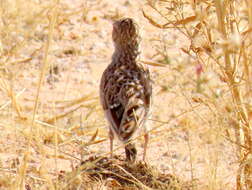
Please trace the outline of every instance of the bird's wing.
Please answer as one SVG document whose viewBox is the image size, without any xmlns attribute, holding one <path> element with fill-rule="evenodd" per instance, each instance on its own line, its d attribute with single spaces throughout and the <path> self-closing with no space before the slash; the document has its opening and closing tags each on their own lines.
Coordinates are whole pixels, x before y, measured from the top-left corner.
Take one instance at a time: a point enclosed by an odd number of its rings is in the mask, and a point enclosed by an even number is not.
<svg viewBox="0 0 252 190">
<path fill-rule="evenodd" d="M 125 75 L 121 74 L 116 78 L 114 74 L 112 78 L 105 72 L 102 78 L 101 84 L 100 88 L 100 92 L 101 102 L 107 118 L 111 126 L 113 131 L 116 132 L 120 140 L 127 141 L 131 138 L 133 133 L 144 123 L 147 117 L 149 110 L 151 94 L 151 86 L 149 78 L 149 73 L 142 74 L 142 70 L 138 73 L 134 73 L 134 75 L 139 77 L 129 77 L 126 73 Z M 107 78 L 103 78 L 104 76 Z"/>
<path fill-rule="evenodd" d="M 124 111 L 124 107 L 119 100 L 118 96 L 118 92 L 120 89 L 117 84 L 115 80 L 115 78 L 111 77 L 107 72 L 109 71 L 105 71 L 102 77 L 100 87 L 100 95 L 101 103 L 108 121 L 109 121 L 110 124 L 112 128 L 112 130 L 118 134 L 118 132 L 122 118 Z"/>
</svg>

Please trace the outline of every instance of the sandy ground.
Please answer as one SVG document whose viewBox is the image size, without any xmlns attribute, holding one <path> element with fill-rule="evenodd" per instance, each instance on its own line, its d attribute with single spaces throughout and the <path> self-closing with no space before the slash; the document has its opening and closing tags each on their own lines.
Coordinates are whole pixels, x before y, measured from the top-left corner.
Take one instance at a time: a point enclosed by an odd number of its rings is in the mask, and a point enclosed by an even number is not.
<svg viewBox="0 0 252 190">
<path fill-rule="evenodd" d="M 81 97 L 89 95 L 87 99 L 82 101 L 84 106 L 53 123 L 59 130 L 59 150 L 72 156 L 72 158 L 62 153 L 62 157 L 55 160 L 54 155 L 53 141 L 54 129 L 46 126 L 38 127 L 38 135 L 42 142 L 37 144 L 35 139 L 32 143 L 32 151 L 30 171 L 41 172 L 42 165 L 51 168 L 51 172 L 63 170 L 71 170 L 72 165 L 78 163 L 82 153 L 84 158 L 94 155 L 106 154 L 109 150 L 109 143 L 107 139 L 107 125 L 102 113 L 98 97 L 99 80 L 104 69 L 110 62 L 113 51 L 113 46 L 111 38 L 112 24 L 114 19 L 121 17 L 133 17 L 139 25 L 142 37 L 141 46 L 141 59 L 159 61 L 163 58 L 157 55 L 159 51 L 164 51 L 164 44 L 166 44 L 165 51 L 169 57 L 170 62 L 167 67 L 151 67 L 154 91 L 152 117 L 148 124 L 151 134 L 148 152 L 148 163 L 164 172 L 174 174 L 183 179 L 189 181 L 194 180 L 198 185 L 198 189 L 224 189 L 234 189 L 237 166 L 234 146 L 228 142 L 217 131 L 218 127 L 210 123 L 209 112 L 207 108 L 191 100 L 195 95 L 195 75 L 194 66 L 180 48 L 189 46 L 187 39 L 176 30 L 162 30 L 154 27 L 142 16 L 142 9 L 146 10 L 150 15 L 157 15 L 142 1 L 117 1 L 105 0 L 84 2 L 76 0 L 61 0 L 59 23 L 54 33 L 54 37 L 49 56 L 48 63 L 58 71 L 51 75 L 48 68 L 45 78 L 45 82 L 41 89 L 38 113 L 36 117 L 36 121 L 45 121 L 55 116 L 73 109 L 78 105 L 66 106 L 69 102 L 74 101 Z M 37 39 L 30 39 L 29 45 L 20 52 L 19 57 L 29 57 L 34 50 L 38 49 L 30 61 L 23 63 L 16 63 L 8 66 L 9 72 L 14 73 L 11 79 L 3 75 L 16 94 L 21 93 L 17 99 L 21 114 L 25 118 L 30 118 L 33 112 L 34 103 L 43 57 L 46 29 L 42 26 L 36 28 L 34 32 Z M 25 119 L 21 121 L 16 110 L 9 104 L 1 110 L 1 120 L 0 124 L 1 130 L 0 140 L 2 145 L 0 151 L 1 165 L 6 169 L 16 169 L 16 159 L 21 160 L 27 149 L 27 143 L 29 135 L 30 123 Z M 82 148 L 94 132 L 99 128 L 98 140 L 106 139 L 104 142 Z M 8 93 L 3 90 L 0 94 L 1 99 L 0 104 L 5 105 L 10 99 Z M 141 159 L 143 138 L 136 141 L 139 152 L 139 159 Z M 114 154 L 124 155 L 124 148 L 119 148 Z M 204 75 L 211 79 L 212 75 L 211 71 L 205 71 Z M 64 16 L 73 12 L 77 12 L 71 16 Z M 121 146 L 120 142 L 116 141 L 116 146 Z M 86 6 L 87 12 L 83 11 Z M 180 68 L 181 72 L 177 72 Z"/>
</svg>

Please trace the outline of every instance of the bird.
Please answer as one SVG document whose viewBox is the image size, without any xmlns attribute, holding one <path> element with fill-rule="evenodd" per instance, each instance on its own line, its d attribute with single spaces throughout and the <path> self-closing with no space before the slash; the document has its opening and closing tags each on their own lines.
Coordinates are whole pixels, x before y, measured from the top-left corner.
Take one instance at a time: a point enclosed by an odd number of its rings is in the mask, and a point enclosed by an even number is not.
<svg viewBox="0 0 252 190">
<path fill-rule="evenodd" d="M 114 50 L 111 62 L 103 72 L 100 83 L 100 101 L 109 125 L 110 153 L 111 159 L 113 156 L 113 142 L 115 135 L 123 143 L 125 148 L 126 160 L 134 162 L 136 160 L 137 152 L 135 145 L 132 140 L 138 130 L 143 127 L 144 129 L 144 148 L 143 159 L 145 162 L 148 140 L 149 142 L 149 134 L 146 128 L 146 122 L 150 114 L 152 94 L 152 86 L 150 76 L 149 67 L 138 62 L 138 58 L 140 53 L 139 48 L 140 38 L 139 31 L 139 27 L 135 21 L 131 18 L 123 18 L 113 22 L 112 38 L 114 45 Z"/>
</svg>

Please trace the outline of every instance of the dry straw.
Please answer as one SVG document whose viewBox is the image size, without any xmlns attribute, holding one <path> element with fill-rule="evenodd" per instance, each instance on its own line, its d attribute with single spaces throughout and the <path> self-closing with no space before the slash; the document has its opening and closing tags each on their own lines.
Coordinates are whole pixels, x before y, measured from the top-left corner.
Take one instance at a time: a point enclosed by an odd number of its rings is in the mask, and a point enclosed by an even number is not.
<svg viewBox="0 0 252 190">
<path fill-rule="evenodd" d="M 186 36 L 191 44 L 188 48 L 185 47 L 181 50 L 194 60 L 195 63 L 200 63 L 205 68 L 209 68 L 220 77 L 220 81 L 225 83 L 227 91 L 230 95 L 228 109 L 223 114 L 223 109 L 220 109 L 220 105 L 214 104 L 213 107 L 219 118 L 226 118 L 236 123 L 225 129 L 227 133 L 223 135 L 232 142 L 237 145 L 237 154 L 239 157 L 240 167 L 236 175 L 236 190 L 252 189 L 252 175 L 251 152 L 252 148 L 251 129 L 251 60 L 251 48 L 252 6 L 252 2 L 248 0 L 242 1 L 222 1 L 218 0 L 210 1 L 171 1 L 167 0 L 159 1 L 153 1 L 149 0 L 148 4 L 159 16 L 155 17 L 150 15 L 143 11 L 143 15 L 150 23 L 156 27 L 166 30 L 171 28 L 180 31 L 180 34 Z M 208 96 L 203 100 L 199 100 L 204 104 L 209 105 L 216 101 Z M 229 135 L 231 130 L 235 130 L 235 138 Z M 162 23 L 158 22 L 157 17 L 162 18 Z M 217 187 L 213 187 L 209 189 L 214 189 Z"/>
<path fill-rule="evenodd" d="M 84 93 L 78 98 L 73 98 L 68 101 L 64 98 L 46 102 L 45 106 L 42 97 L 46 73 L 48 68 L 53 67 L 51 59 L 52 49 L 56 38 L 62 38 L 59 25 L 67 22 L 76 25 L 75 20 L 69 18 L 83 13 L 81 22 L 96 22 L 100 17 L 89 18 L 90 12 L 94 5 L 89 1 L 77 10 L 66 10 L 60 1 L 8 0 L 0 1 L 0 86 L 2 99 L 0 108 L 1 116 L 0 126 L 3 134 L 12 134 L 8 140 L 15 145 L 10 148 L 16 150 L 16 157 L 12 160 L 9 168 L 4 168 L 1 164 L 0 188 L 11 189 L 71 189 L 83 188 L 91 183 L 96 185 L 89 185 L 87 189 L 108 189 L 107 183 L 118 183 L 111 179 L 92 181 L 83 171 L 86 165 L 76 169 L 72 166 L 72 172 L 65 174 L 60 173 L 57 163 L 57 159 L 71 160 L 75 165 L 82 160 L 81 154 L 91 155 L 90 146 L 104 142 L 107 133 L 96 93 Z M 177 130 L 177 127 L 164 128 L 176 120 L 185 126 L 182 130 L 189 134 L 186 140 L 190 157 L 191 188 L 196 189 L 195 183 L 193 143 L 190 138 L 190 131 L 195 123 L 205 124 L 209 128 L 213 128 L 213 134 L 219 138 L 227 140 L 230 146 L 234 146 L 239 163 L 239 170 L 229 175 L 235 175 L 237 190 L 252 190 L 252 176 L 251 153 L 252 148 L 251 129 L 252 108 L 251 101 L 251 87 L 252 1 L 248 0 L 240 1 L 233 0 L 195 1 L 181 0 L 177 1 L 167 0 L 147 0 L 148 7 L 154 12 L 155 16 L 151 15 L 151 11 L 143 11 L 143 15 L 154 27 L 167 31 L 179 31 L 179 35 L 185 37 L 190 44 L 181 48 L 181 52 L 189 57 L 194 68 L 202 65 L 203 71 L 199 70 L 196 81 L 186 78 L 186 82 L 196 87 L 197 96 L 190 97 L 187 93 L 189 89 L 180 84 L 178 89 L 182 91 L 182 98 L 189 104 L 190 108 L 163 121 L 152 119 L 155 125 L 150 131 L 153 136 L 152 142 L 159 141 L 164 136 Z M 220 183 L 219 168 L 217 157 L 212 157 L 213 165 L 208 168 L 211 173 L 207 185 L 200 189 L 213 190 L 221 189 L 226 185 Z M 36 81 L 31 81 L 31 85 L 24 88 L 18 80 L 25 69 L 34 71 L 35 66 L 39 72 L 34 72 Z M 121 165 L 116 165 L 113 169 L 120 172 L 120 176 L 130 178 L 134 185 L 143 188 L 147 187 Z M 170 67 L 165 48 L 156 52 L 164 58 L 162 62 L 152 60 L 142 62 L 154 66 L 159 66 L 160 70 Z M 214 75 L 220 93 L 210 84 L 202 78 L 202 72 L 211 71 Z M 77 110 L 84 110 L 82 118 L 78 125 L 71 121 Z M 56 166 L 54 171 L 46 167 L 47 158 L 53 158 Z M 157 79 L 156 84 L 160 85 L 161 89 L 157 94 L 161 94 L 170 88 Z M 183 66 L 182 62 L 176 69 L 181 79 L 187 75 L 179 72 Z M 208 110 L 207 117 L 197 112 L 203 107 Z M 119 14 L 104 16 L 104 19 L 117 19 Z M 192 121 L 185 118 L 193 113 L 198 120 Z M 67 151 L 70 146 L 77 154 L 72 154 Z M 68 126 L 64 128 L 62 120 L 67 120 Z M 87 164 L 94 165 L 99 161 L 95 160 Z M 89 56 L 87 52 L 82 52 L 82 57 Z M 168 75 L 164 73 L 160 78 L 165 79 Z M 33 92 L 34 97 L 29 97 L 29 91 Z M 36 88 L 36 93 L 30 88 Z M 35 58 L 39 60 L 37 66 Z M 157 111 L 156 115 L 163 114 Z M 74 40 L 79 39 L 75 35 Z M 66 146 L 66 150 L 60 148 Z M 135 139 L 143 138 L 140 136 Z"/>
</svg>

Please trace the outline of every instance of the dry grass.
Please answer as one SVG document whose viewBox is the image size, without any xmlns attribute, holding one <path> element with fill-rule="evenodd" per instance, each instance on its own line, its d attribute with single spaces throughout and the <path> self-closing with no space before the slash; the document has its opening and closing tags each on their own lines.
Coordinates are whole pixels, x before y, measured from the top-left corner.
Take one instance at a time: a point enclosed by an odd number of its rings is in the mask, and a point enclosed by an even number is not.
<svg viewBox="0 0 252 190">
<path fill-rule="evenodd" d="M 208 118 L 208 122 L 212 125 L 218 126 L 219 129 L 215 129 L 221 136 L 236 145 L 237 151 L 236 152 L 239 162 L 239 168 L 236 174 L 236 189 L 252 189 L 252 183 L 251 179 L 252 175 L 252 166 L 250 162 L 252 144 L 251 139 L 251 43 L 251 23 L 252 19 L 251 15 L 252 5 L 251 1 L 208 1 L 196 2 L 180 1 L 176 2 L 167 0 L 158 2 L 154 1 L 148 1 L 148 5 L 163 19 L 163 23 L 158 23 L 154 18 L 143 12 L 145 17 L 156 27 L 164 29 L 176 29 L 189 40 L 191 46 L 183 47 L 181 50 L 191 58 L 190 62 L 195 65 L 197 78 L 196 79 L 197 86 L 196 91 L 200 97 L 191 99 L 207 107 L 214 118 Z M 212 78 L 208 82 L 201 79 L 203 72 L 213 72 L 220 79 Z M 219 87 L 209 84 L 212 80 L 219 83 Z M 215 181 L 213 186 L 209 189 L 215 189 L 217 185 Z M 218 168 L 214 168 L 212 172 L 216 172 Z M 217 93 L 216 88 L 223 93 Z M 213 180 L 217 180 L 215 175 Z M 204 85 L 204 89 L 200 88 Z"/>
<path fill-rule="evenodd" d="M 169 187 L 158 187 L 157 184 L 167 185 L 170 177 L 184 179 L 187 183 L 187 188 L 209 190 L 236 189 L 243 190 L 252 188 L 251 144 L 251 119 L 252 115 L 251 94 L 251 53 L 252 3 L 248 1 L 174 1 L 170 0 L 138 2 L 134 1 L 121 1 L 101 0 L 81 2 L 77 0 L 15 0 L 0 1 L 0 119 L 1 134 L 0 163 L 0 189 L 145 189 L 173 189 Z M 139 162 L 131 168 L 118 157 L 113 161 L 105 159 L 109 152 L 107 137 L 107 128 L 99 102 L 98 93 L 99 79 L 104 68 L 109 63 L 112 52 L 111 31 L 111 22 L 123 16 L 131 16 L 139 22 L 142 35 L 142 62 L 152 65 L 152 76 L 154 83 L 154 94 L 153 115 L 149 122 L 151 137 L 148 153 L 149 163 L 152 167 Z M 123 147 L 118 145 L 115 154 L 123 154 Z M 143 139 L 141 135 L 136 139 L 137 143 Z M 137 148 L 141 153 L 140 143 Z"/>
</svg>

